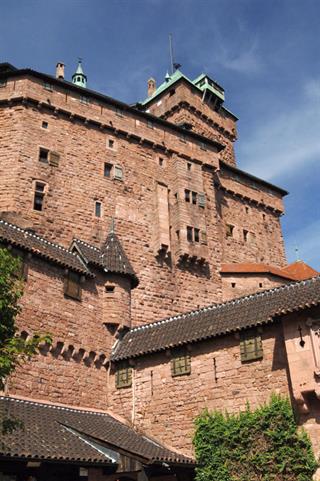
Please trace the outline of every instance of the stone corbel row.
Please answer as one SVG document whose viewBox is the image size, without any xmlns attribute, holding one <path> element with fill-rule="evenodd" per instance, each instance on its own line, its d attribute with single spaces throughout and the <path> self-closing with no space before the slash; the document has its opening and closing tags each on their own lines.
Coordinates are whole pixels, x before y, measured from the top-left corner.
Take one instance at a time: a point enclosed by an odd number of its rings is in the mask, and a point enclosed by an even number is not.
<svg viewBox="0 0 320 481">
<path fill-rule="evenodd" d="M 88 367 L 95 367 L 99 369 L 103 367 L 107 368 L 109 362 L 107 356 L 102 352 L 90 351 L 85 349 L 81 346 L 58 340 L 50 344 L 45 342 L 40 344 L 39 349 L 40 353 L 45 356 L 50 354 L 57 359 L 60 355 L 65 361 L 70 361 L 72 360 L 78 363 L 82 362 Z M 32 334 L 25 331 L 22 331 L 20 335 L 24 339 L 26 340 L 32 337 Z"/>
</svg>

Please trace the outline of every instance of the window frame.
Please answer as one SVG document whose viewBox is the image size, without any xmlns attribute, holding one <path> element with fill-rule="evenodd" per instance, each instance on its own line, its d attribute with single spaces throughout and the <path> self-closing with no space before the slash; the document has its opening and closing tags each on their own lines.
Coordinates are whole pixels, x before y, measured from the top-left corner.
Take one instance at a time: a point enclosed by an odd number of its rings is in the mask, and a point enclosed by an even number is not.
<svg viewBox="0 0 320 481">
<path fill-rule="evenodd" d="M 81 275 L 78 273 L 70 270 L 65 276 L 64 279 L 64 296 L 73 299 L 80 301 L 81 301 L 82 297 Z M 77 290 L 74 290 L 75 285 L 77 286 Z"/>
<path fill-rule="evenodd" d="M 174 377 L 178 377 L 188 375 L 192 374 L 191 373 L 191 356 L 189 352 L 185 349 L 180 349 L 182 350 L 177 350 L 173 352 L 170 363 L 171 371 L 171 376 Z"/>
<path fill-rule="evenodd" d="M 132 365 L 131 367 L 127 361 L 123 361 L 116 364 L 115 369 L 115 385 L 116 389 L 119 389 L 128 388 L 132 386 L 133 371 Z"/>
<path fill-rule="evenodd" d="M 45 182 L 36 180 L 34 183 L 33 196 L 33 201 L 32 205 L 33 205 L 32 209 L 37 212 L 42 212 L 44 209 L 44 205 L 46 193 L 47 184 Z M 35 206 L 37 205 L 36 200 L 36 198 L 42 199 L 39 205 L 41 205 L 41 209 L 37 209 Z M 37 188 L 37 186 L 42 186 L 42 190 Z"/>
<path fill-rule="evenodd" d="M 261 335 L 256 328 L 252 328 L 241 332 L 240 335 L 240 354 L 241 362 L 244 363 L 252 361 L 261 360 L 263 357 L 263 350 L 262 339 Z"/>
</svg>

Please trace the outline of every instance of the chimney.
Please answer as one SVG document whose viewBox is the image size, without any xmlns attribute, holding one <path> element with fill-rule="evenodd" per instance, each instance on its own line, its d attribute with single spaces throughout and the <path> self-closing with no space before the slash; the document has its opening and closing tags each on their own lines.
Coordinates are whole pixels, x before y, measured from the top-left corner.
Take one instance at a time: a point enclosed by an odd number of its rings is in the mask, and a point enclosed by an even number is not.
<svg viewBox="0 0 320 481">
<path fill-rule="evenodd" d="M 65 65 L 63 63 L 59 62 L 56 66 L 56 78 L 59 79 L 64 79 L 64 71 Z"/>
<path fill-rule="evenodd" d="M 148 97 L 151 97 L 154 93 L 156 90 L 156 82 L 154 78 L 150 78 L 148 81 Z"/>
</svg>

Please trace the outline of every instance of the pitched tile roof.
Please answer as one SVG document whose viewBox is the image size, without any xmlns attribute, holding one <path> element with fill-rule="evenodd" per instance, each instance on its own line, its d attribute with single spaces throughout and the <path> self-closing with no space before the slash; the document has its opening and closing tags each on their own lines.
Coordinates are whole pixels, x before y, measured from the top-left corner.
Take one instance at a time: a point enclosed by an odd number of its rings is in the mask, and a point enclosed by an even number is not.
<svg viewBox="0 0 320 481">
<path fill-rule="evenodd" d="M 4 435 L 0 432 L 0 456 L 20 458 L 67 461 L 74 461 L 98 464 L 109 464 L 115 461 L 114 454 L 121 452 L 129 456 L 141 458 L 147 464 L 159 462 L 176 463 L 186 465 L 194 465 L 194 460 L 169 449 L 146 436 L 138 433 L 109 414 L 105 413 L 87 411 L 1 396 L 0 401 L 0 411 L 1 419 L 15 419 L 22 422 L 22 426 L 14 429 L 12 433 Z"/>
<path fill-rule="evenodd" d="M 232 274 L 247 273 L 251 274 L 260 273 L 266 273 L 270 274 L 290 280 L 297 280 L 297 278 L 292 275 L 284 269 L 277 268 L 277 267 L 262 263 L 232 263 L 228 264 L 222 264 L 220 272 L 223 274 Z"/>
<path fill-rule="evenodd" d="M 149 324 L 140 326 L 131 330 L 120 340 L 114 346 L 110 359 L 114 361 L 135 357 L 149 353 L 163 350 L 185 344 L 200 341 L 253 326 L 261 325 L 270 322 L 277 316 L 320 304 L 320 276 L 308 280 L 287 284 L 279 287 L 236 299 L 223 303 L 209 306 L 199 310 L 190 312 Z"/>
<path fill-rule="evenodd" d="M 71 248 L 75 248 L 79 251 L 86 263 L 94 265 L 103 269 L 108 272 L 122 274 L 129 277 L 132 283 L 132 287 L 136 287 L 139 282 L 132 266 L 124 250 L 118 237 L 114 232 L 110 232 L 106 240 L 101 249 L 78 239 L 74 239 Z"/>
<path fill-rule="evenodd" d="M 308 279 L 315 276 L 319 274 L 319 272 L 314 269 L 313 268 L 302 261 L 297 261 L 291 264 L 281 270 L 288 275 L 290 275 L 296 280 L 303 280 Z"/>
<path fill-rule="evenodd" d="M 4 242 L 25 250 L 35 255 L 46 259 L 50 261 L 71 269 L 82 274 L 92 276 L 78 255 L 63 247 L 55 243 L 49 241 L 24 229 L 0 219 L 0 242 Z"/>
</svg>

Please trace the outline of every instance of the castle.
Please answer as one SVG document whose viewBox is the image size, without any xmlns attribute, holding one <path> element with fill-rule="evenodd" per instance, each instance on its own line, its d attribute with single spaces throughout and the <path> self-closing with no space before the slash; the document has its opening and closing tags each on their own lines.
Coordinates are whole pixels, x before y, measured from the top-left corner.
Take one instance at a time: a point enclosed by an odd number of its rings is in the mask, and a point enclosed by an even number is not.
<svg viewBox="0 0 320 481">
<path fill-rule="evenodd" d="M 21 336 L 27 337 L 39 332 L 51 332 L 53 345 L 42 345 L 38 356 L 18 368 L 8 381 L 0 400 L 2 414 L 22 419 L 24 427 L 5 437 L 0 454 L 0 472 L 6 481 L 30 479 L 108 481 L 157 479 L 161 481 L 193 478 L 192 436 L 194 419 L 204 408 L 237 411 L 250 402 L 254 407 L 269 399 L 273 391 L 290 397 L 299 423 L 309 431 L 316 453 L 320 450 L 319 430 L 320 404 L 320 311 L 320 276 L 302 261 L 287 266 L 280 224 L 286 191 L 237 168 L 233 146 L 236 139 L 236 116 L 225 107 L 225 90 L 205 73 L 192 81 L 177 69 L 157 88 L 154 78 L 148 81 L 148 98 L 131 106 L 87 88 L 87 78 L 80 63 L 70 82 L 65 80 L 64 65 L 58 62 L 54 76 L 4 63 L 0 65 L 0 242 L 23 260 L 25 284 L 17 326 Z"/>
</svg>

